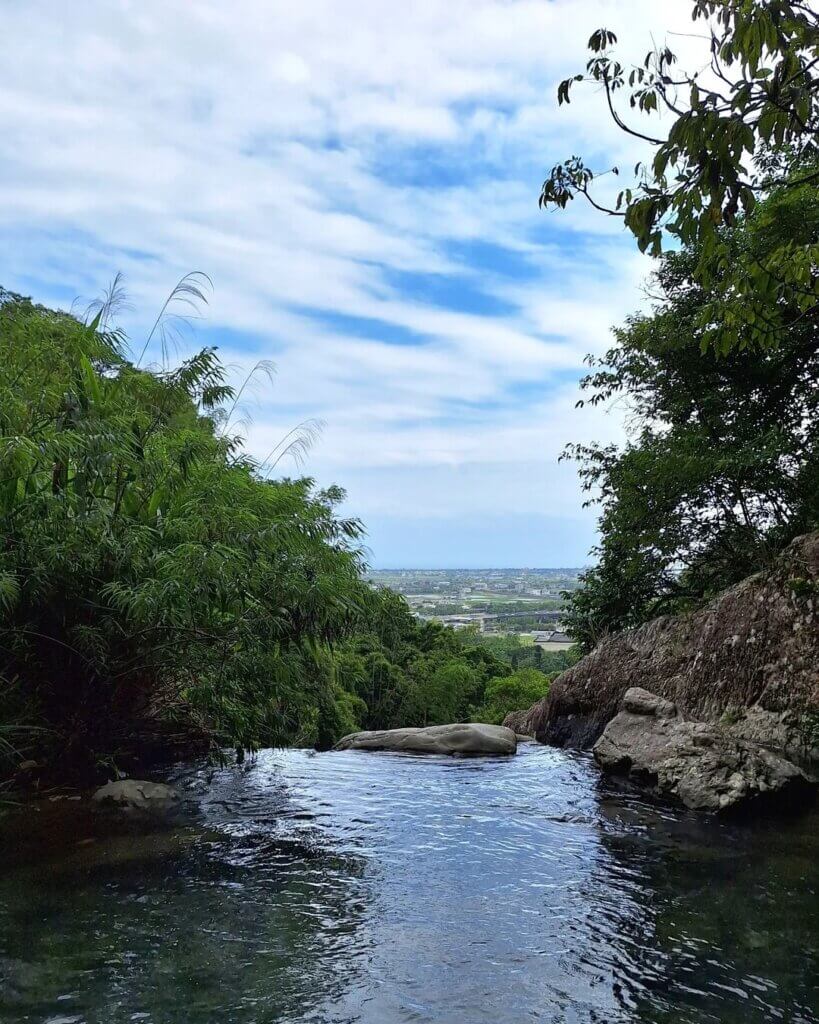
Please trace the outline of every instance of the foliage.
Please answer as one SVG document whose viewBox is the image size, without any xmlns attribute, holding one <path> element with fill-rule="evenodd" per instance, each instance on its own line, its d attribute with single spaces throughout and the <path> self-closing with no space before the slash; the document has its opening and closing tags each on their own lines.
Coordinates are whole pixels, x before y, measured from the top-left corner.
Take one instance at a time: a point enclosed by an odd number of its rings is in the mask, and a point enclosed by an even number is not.
<svg viewBox="0 0 819 1024">
<path fill-rule="evenodd" d="M 601 505 L 599 563 L 583 575 L 581 589 L 568 595 L 570 631 L 587 649 L 608 632 L 636 625 L 658 614 L 695 607 L 720 590 L 768 564 L 789 540 L 819 524 L 819 325 L 798 306 L 779 302 L 778 314 L 786 328 L 777 347 L 758 351 L 738 348 L 719 358 L 712 350 L 701 353 L 703 309 L 711 309 L 720 288 L 704 288 L 698 275 L 704 249 L 699 244 L 662 257 L 654 281 L 656 305 L 650 315 L 633 317 L 615 333 L 617 344 L 599 360 L 590 360 L 594 371 L 581 382 L 592 404 L 618 397 L 629 405 L 633 435 L 625 447 L 573 446 L 566 453 L 580 461 L 584 485 Z M 793 218 L 782 216 L 782 203 L 811 226 L 812 237 L 819 242 L 819 209 L 804 203 L 801 188 L 765 200 L 753 214 L 722 234 L 722 244 L 739 258 L 754 247 L 775 247 L 793 230 Z"/>
<path fill-rule="evenodd" d="M 332 645 L 350 631 L 368 590 L 360 576 L 359 523 L 338 517 L 339 489 L 317 491 L 309 479 L 265 481 L 238 442 L 220 427 L 235 396 L 214 350 L 206 349 L 171 370 L 141 371 L 124 357 L 124 337 L 105 327 L 101 311 L 89 325 L 3 291 L 0 295 L 0 520 L 4 542 L 0 557 L 0 674 L 8 690 L 22 682 L 33 717 L 53 730 L 52 744 L 62 757 L 101 751 L 118 756 L 134 755 L 144 736 L 184 720 L 241 746 L 287 741 L 316 728 L 317 711 L 331 699 Z"/>
<path fill-rule="evenodd" d="M 369 597 L 368 610 L 357 633 L 343 645 L 337 656 L 339 684 L 363 702 L 359 723 L 362 728 L 373 729 L 439 724 L 466 719 L 472 706 L 480 702 L 486 683 L 492 676 L 508 672 L 508 667 L 484 646 L 472 644 L 464 635 L 434 622 L 420 623 L 412 616 L 404 600 L 390 590 L 376 590 Z"/>
<path fill-rule="evenodd" d="M 0 750 L 12 765 L 33 754 L 60 764 L 61 772 L 93 772 L 100 763 L 122 767 L 197 741 L 244 748 L 291 743 L 324 747 L 355 728 L 440 723 L 464 718 L 481 701 L 486 681 L 510 671 L 505 661 L 438 624 L 416 622 L 401 596 L 368 585 L 360 548 L 361 525 L 338 514 L 341 489 L 318 490 L 310 479 L 265 479 L 265 466 L 252 459 L 228 429 L 238 399 L 214 350 L 207 348 L 173 368 L 141 369 L 126 358 L 126 338 L 107 325 L 118 294 L 117 285 L 89 324 L 0 290 Z"/>
<path fill-rule="evenodd" d="M 486 686 L 483 705 L 474 713 L 477 720 L 500 725 L 510 712 L 528 708 L 547 695 L 552 680 L 558 673 L 547 675 L 533 668 L 522 668 L 510 675 L 492 678 Z"/>
<path fill-rule="evenodd" d="M 578 660 L 577 652 L 573 649 L 563 651 L 545 650 L 540 646 L 533 643 L 523 643 L 519 635 L 487 635 L 470 629 L 460 631 L 459 636 L 465 644 L 484 648 L 501 661 L 507 663 L 513 671 L 522 668 L 535 668 L 546 673 L 558 673 L 570 667 Z"/>
<path fill-rule="evenodd" d="M 699 253 L 694 277 L 711 292 L 712 302 L 699 310 L 700 344 L 724 353 L 736 347 L 777 345 L 785 327 L 778 305 L 807 314 L 815 312 L 819 298 L 819 246 L 812 231 L 784 234 L 759 257 L 735 264 L 725 232 L 768 194 L 807 188 L 815 206 L 819 173 L 816 163 L 819 128 L 819 14 L 812 3 L 795 0 L 695 0 L 692 13 L 694 23 L 706 25 L 709 47 L 705 67 L 692 73 L 678 69 L 676 55 L 665 45 L 650 50 L 642 64 L 627 68 L 614 56 L 615 35 L 606 29 L 598 29 L 589 40 L 590 57 L 585 72 L 560 83 L 557 101 L 569 104 L 574 84 L 585 81 L 601 86 L 610 114 L 620 129 L 653 148 L 653 158 L 636 164 L 634 181 L 620 192 L 612 208 L 592 196 L 596 175 L 578 156 L 554 166 L 544 184 L 540 198 L 541 206 L 563 208 L 579 194 L 602 211 L 622 218 L 643 251 L 661 252 L 663 232 Z M 626 122 L 617 100 L 626 91 L 630 110 L 647 116 L 662 114 L 655 131 L 645 131 Z M 724 316 L 710 315 L 718 303 L 728 303 Z"/>
</svg>

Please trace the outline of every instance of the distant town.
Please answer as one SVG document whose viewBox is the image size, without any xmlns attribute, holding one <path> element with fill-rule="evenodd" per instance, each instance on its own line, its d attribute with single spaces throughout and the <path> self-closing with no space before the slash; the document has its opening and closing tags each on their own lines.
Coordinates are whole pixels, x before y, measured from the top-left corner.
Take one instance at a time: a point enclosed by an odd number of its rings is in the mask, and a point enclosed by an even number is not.
<svg viewBox="0 0 819 1024">
<path fill-rule="evenodd" d="M 497 568 L 480 570 L 402 569 L 372 571 L 371 578 L 374 585 L 388 587 L 404 596 L 418 618 L 438 620 L 456 629 L 473 628 L 482 634 L 507 635 L 516 634 L 548 650 L 561 650 L 570 646 L 571 642 L 562 629 L 564 606 L 563 593 L 576 589 L 581 568 L 508 569 Z"/>
</svg>

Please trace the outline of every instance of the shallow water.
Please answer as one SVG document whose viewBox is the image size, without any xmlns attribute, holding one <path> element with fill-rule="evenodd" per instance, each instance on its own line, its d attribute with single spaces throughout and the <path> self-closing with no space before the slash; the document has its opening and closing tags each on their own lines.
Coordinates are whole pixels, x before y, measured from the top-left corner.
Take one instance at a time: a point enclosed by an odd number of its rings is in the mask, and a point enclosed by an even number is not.
<svg viewBox="0 0 819 1024">
<path fill-rule="evenodd" d="M 453 759 L 365 753 L 266 752 L 242 766 L 216 770 L 200 765 L 179 768 L 174 779 L 187 795 L 187 808 L 175 828 L 152 835 L 112 834 L 75 803 L 7 820 L 0 838 L 0 1021 L 49 1024 L 334 1022 L 472 1024 L 534 1021 L 675 1024 L 781 1021 L 796 1024 L 819 1021 L 819 815 L 755 827 L 721 823 L 658 807 L 601 779 L 588 757 L 526 744 L 513 759 Z"/>
</svg>

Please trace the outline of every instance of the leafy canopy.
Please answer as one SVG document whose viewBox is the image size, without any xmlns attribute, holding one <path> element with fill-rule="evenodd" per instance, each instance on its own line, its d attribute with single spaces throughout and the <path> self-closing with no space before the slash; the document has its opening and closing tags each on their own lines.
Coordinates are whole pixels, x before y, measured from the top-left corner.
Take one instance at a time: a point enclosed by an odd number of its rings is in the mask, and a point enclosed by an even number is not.
<svg viewBox="0 0 819 1024">
<path fill-rule="evenodd" d="M 610 115 L 621 130 L 653 149 L 653 156 L 636 164 L 633 180 L 621 190 L 611 206 L 594 196 L 597 174 L 576 156 L 553 167 L 542 187 L 540 206 L 562 208 L 581 195 L 599 210 L 622 218 L 642 250 L 660 255 L 664 234 L 697 250 L 696 280 L 711 291 L 715 302 L 727 302 L 731 316 L 713 317 L 707 305 L 700 316 L 701 345 L 725 353 L 736 347 L 778 345 L 785 325 L 778 304 L 813 315 L 819 302 L 819 247 L 813 234 L 797 231 L 779 238 L 777 245 L 735 267 L 722 229 L 733 226 L 741 213 L 749 214 L 762 198 L 776 191 L 786 207 L 785 190 L 807 190 L 815 204 L 819 179 L 819 14 L 812 3 L 795 0 L 697 0 L 692 7 L 692 21 L 706 29 L 708 49 L 704 68 L 689 72 L 678 68 L 676 55 L 665 45 L 651 49 L 641 65 L 626 67 L 614 56 L 615 34 L 602 27 L 590 37 L 587 70 L 560 83 L 558 103 L 569 103 L 574 85 L 586 81 L 601 87 Z M 627 95 L 629 112 L 656 118 L 653 130 L 622 112 L 621 93 Z"/>
<path fill-rule="evenodd" d="M 100 314 L 88 325 L 3 291 L 0 295 L 0 529 L 5 540 L 0 555 L 0 674 L 7 698 L 14 693 L 55 733 L 54 745 L 126 756 L 139 753 L 141 733 L 168 732 L 180 721 L 244 747 L 315 736 L 321 710 L 332 700 L 330 648 L 350 630 L 365 597 L 358 523 L 338 516 L 339 489 L 316 490 L 309 479 L 266 481 L 237 439 L 223 428 L 235 394 L 213 349 L 206 349 L 172 369 L 141 371 L 125 358 L 122 336 L 105 328 Z"/>
<path fill-rule="evenodd" d="M 713 309 L 720 286 L 704 286 L 699 272 L 705 245 L 698 243 L 662 256 L 653 282 L 654 310 L 648 315 L 635 315 L 615 332 L 616 344 L 601 359 L 589 359 L 593 371 L 581 382 L 591 404 L 617 399 L 630 410 L 631 438 L 624 448 L 574 445 L 565 454 L 579 460 L 584 486 L 601 508 L 599 563 L 584 575 L 580 589 L 568 595 L 570 631 L 588 650 L 605 634 L 638 624 L 659 614 L 696 607 L 723 588 L 764 567 L 794 537 L 819 526 L 819 324 L 805 315 L 797 302 L 779 302 L 778 313 L 784 328 L 778 347 L 758 351 L 735 349 L 720 357 L 711 349 L 701 353 L 703 311 Z M 720 242 L 737 262 L 778 246 L 796 227 L 796 221 L 819 242 L 819 209 L 800 188 L 769 196 L 733 228 L 721 230 Z"/>
<path fill-rule="evenodd" d="M 491 679 L 486 686 L 483 705 L 475 712 L 478 720 L 500 725 L 509 713 L 528 708 L 547 695 L 552 680 L 558 673 L 547 675 L 535 668 L 522 668 L 509 675 Z"/>
</svg>

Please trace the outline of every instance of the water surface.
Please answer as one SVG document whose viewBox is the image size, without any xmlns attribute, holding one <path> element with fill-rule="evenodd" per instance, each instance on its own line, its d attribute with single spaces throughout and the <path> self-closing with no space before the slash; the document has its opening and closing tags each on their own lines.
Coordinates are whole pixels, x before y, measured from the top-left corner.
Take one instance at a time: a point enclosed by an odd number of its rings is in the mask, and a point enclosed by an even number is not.
<svg viewBox="0 0 819 1024">
<path fill-rule="evenodd" d="M 576 1022 L 687 1024 L 777 1021 L 814 1024 L 819 1020 L 819 820 L 815 812 L 791 821 L 741 827 L 656 806 L 601 779 L 588 757 L 527 744 L 515 758 L 465 760 L 370 753 L 265 752 L 244 765 L 216 770 L 201 764 L 178 768 L 174 777 L 188 801 L 176 827 L 154 834 L 112 834 L 78 805 L 60 805 L 58 826 L 47 811 L 4 823 L 0 877 L 0 1022 L 51 1024 L 211 1024 L 340 1024 Z"/>
</svg>

